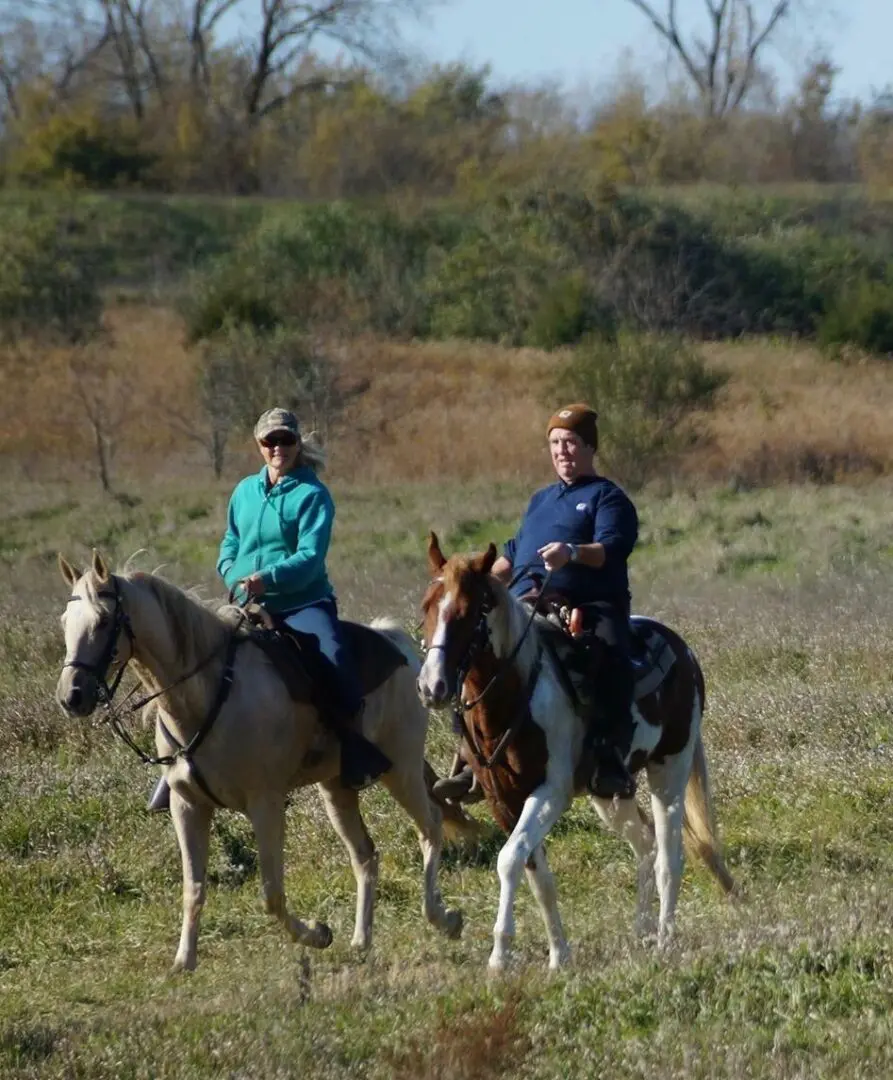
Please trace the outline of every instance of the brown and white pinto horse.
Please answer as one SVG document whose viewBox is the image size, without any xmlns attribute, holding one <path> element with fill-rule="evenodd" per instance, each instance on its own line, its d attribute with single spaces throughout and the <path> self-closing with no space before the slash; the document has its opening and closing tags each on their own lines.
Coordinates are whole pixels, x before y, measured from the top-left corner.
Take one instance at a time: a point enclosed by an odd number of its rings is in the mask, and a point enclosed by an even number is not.
<svg viewBox="0 0 893 1080">
<path fill-rule="evenodd" d="M 549 640 L 557 631 L 539 615 L 531 622 L 530 609 L 489 573 L 497 554 L 493 544 L 484 555 L 444 557 L 435 534 L 430 534 L 428 552 L 432 579 L 422 603 L 427 655 L 418 677 L 419 695 L 426 706 L 443 706 L 452 701 L 464 732 L 465 751 L 497 821 L 509 836 L 498 857 L 500 900 L 489 967 L 504 968 L 514 935 L 514 900 L 523 867 L 543 916 L 549 941 L 550 968 L 566 964 L 570 954 L 558 910 L 555 884 L 544 853 L 543 840 L 576 795 L 584 793 L 587 774 L 585 726 L 577 712 Z M 729 893 L 734 886 L 717 844 L 701 725 L 705 697 L 703 676 L 693 652 L 676 633 L 650 620 L 643 620 L 672 653 L 670 675 L 636 701 L 630 768 L 646 770 L 651 792 L 653 825 L 634 799 L 592 800 L 602 820 L 631 844 L 638 860 L 637 933 L 652 934 L 655 863 L 659 898 L 658 947 L 670 942 L 683 863 L 683 835 Z"/>
</svg>

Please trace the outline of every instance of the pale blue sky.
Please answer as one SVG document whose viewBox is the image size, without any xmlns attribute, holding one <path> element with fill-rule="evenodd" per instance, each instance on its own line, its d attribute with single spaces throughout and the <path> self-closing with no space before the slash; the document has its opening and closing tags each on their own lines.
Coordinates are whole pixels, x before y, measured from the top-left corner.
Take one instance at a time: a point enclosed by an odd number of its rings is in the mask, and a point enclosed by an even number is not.
<svg viewBox="0 0 893 1080">
<path fill-rule="evenodd" d="M 404 25 L 407 40 L 429 60 L 445 63 L 463 61 L 476 66 L 490 64 L 496 84 L 511 82 L 539 83 L 554 79 L 571 91 L 598 89 L 609 85 L 622 63 L 662 84 L 667 73 L 666 49 L 645 17 L 627 0 L 449 0 L 429 12 L 422 26 L 410 22 Z M 791 90 L 808 61 L 821 47 L 827 50 L 841 69 L 835 96 L 866 98 L 872 91 L 893 84 L 893 0 L 796 0 L 794 17 L 784 22 L 763 58 L 776 72 L 782 92 Z M 705 0 L 678 0 L 679 24 L 688 31 L 703 24 Z M 251 23 L 247 6 L 238 15 L 225 18 L 221 25 L 231 34 Z M 772 0 L 756 0 L 759 9 L 766 10 Z M 666 10 L 666 0 L 653 0 L 658 10 Z"/>
<path fill-rule="evenodd" d="M 588 84 L 594 87 L 611 76 L 628 49 L 633 67 L 659 74 L 665 69 L 665 53 L 647 19 L 626 0 L 455 0 L 428 15 L 426 28 L 411 31 L 411 37 L 431 58 L 441 61 L 461 59 L 477 64 L 490 63 L 496 79 L 513 81 L 556 78 L 568 86 Z M 777 70 L 782 87 L 790 87 L 817 44 L 825 46 L 841 69 L 837 91 L 844 96 L 867 96 L 873 87 L 879 89 L 893 82 L 893 0 L 811 0 L 812 16 L 801 14 L 780 31 L 775 48 L 765 56 Z M 704 0 L 680 0 L 678 7 L 682 26 L 696 26 L 705 9 Z M 657 9 L 666 8 L 665 0 L 656 0 Z"/>
</svg>

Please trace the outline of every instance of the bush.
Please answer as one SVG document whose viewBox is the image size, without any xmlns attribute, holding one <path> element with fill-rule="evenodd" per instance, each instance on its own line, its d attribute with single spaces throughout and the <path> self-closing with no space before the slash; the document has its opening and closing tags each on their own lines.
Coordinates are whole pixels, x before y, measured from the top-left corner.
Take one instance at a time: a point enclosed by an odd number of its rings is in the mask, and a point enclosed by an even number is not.
<svg viewBox="0 0 893 1080">
<path fill-rule="evenodd" d="M 600 454 L 627 484 L 638 487 L 656 472 L 666 472 L 667 460 L 689 445 L 696 436 L 685 422 L 692 410 L 709 407 L 726 377 L 707 368 L 701 356 L 679 338 L 644 335 L 623 331 L 614 343 L 591 338 L 578 347 L 571 363 L 558 379 L 556 390 L 558 397 L 589 401 L 599 412 Z"/>
<path fill-rule="evenodd" d="M 154 160 L 139 144 L 139 133 L 119 122 L 106 121 L 88 108 L 63 110 L 53 113 L 43 121 L 23 126 L 23 138 L 12 158 L 10 171 L 13 176 L 31 186 L 49 185 L 66 187 L 107 189 L 120 186 L 141 184 L 149 179 Z"/>
<path fill-rule="evenodd" d="M 893 287 L 889 283 L 863 279 L 854 285 L 844 288 L 829 308 L 818 329 L 818 343 L 831 356 L 840 357 L 848 344 L 875 354 L 884 354 L 889 358 L 893 357 Z"/>
<path fill-rule="evenodd" d="M 545 349 L 552 349 L 577 342 L 587 334 L 600 336 L 607 340 L 616 340 L 617 329 L 615 313 L 598 300 L 582 271 L 576 270 L 566 275 L 549 286 L 532 314 L 525 338 L 526 344 Z"/>
<path fill-rule="evenodd" d="M 8 342 L 22 336 L 49 337 L 72 343 L 85 341 L 99 330 L 102 309 L 98 255 L 83 238 L 83 224 L 71 215 L 46 213 L 34 208 L 26 208 L 9 218 L 0 234 L 0 334 Z"/>
</svg>

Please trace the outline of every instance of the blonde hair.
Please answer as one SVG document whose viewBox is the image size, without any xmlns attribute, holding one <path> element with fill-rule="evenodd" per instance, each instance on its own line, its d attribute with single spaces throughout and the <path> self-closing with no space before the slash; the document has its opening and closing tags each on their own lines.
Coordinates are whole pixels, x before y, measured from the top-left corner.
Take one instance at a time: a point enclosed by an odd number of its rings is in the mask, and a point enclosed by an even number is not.
<svg viewBox="0 0 893 1080">
<path fill-rule="evenodd" d="M 324 470 L 326 464 L 327 454 L 321 442 L 318 432 L 314 430 L 305 435 L 300 437 L 300 453 L 299 460 L 300 464 L 305 465 L 318 474 Z"/>
</svg>

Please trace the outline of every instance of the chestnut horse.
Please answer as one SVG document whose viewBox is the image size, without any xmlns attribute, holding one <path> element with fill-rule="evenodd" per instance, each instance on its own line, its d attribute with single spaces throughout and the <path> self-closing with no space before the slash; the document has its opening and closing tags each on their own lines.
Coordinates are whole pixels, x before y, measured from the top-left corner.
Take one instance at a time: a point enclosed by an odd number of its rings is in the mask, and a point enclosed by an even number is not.
<svg viewBox="0 0 893 1080">
<path fill-rule="evenodd" d="M 553 639 L 562 632 L 516 597 L 490 573 L 497 553 L 493 543 L 485 554 L 445 557 L 433 532 L 427 549 L 432 580 L 421 603 L 427 654 L 418 678 L 419 695 L 426 706 L 441 707 L 453 701 L 458 725 L 463 732 L 464 750 L 495 817 L 509 837 L 498 857 L 500 896 L 489 967 L 504 968 L 514 935 L 514 900 L 523 867 L 543 916 L 549 943 L 550 967 L 559 968 L 570 959 L 558 909 L 556 888 L 543 848 L 545 837 L 576 795 L 583 794 L 591 770 L 584 722 L 575 710 L 571 686 L 563 673 Z M 670 942 L 683 864 L 682 835 L 706 863 L 727 893 L 735 887 L 718 847 L 701 726 L 705 699 L 703 675 L 692 651 L 678 635 L 654 620 L 632 619 L 634 630 L 658 644 L 664 663 L 643 682 L 634 705 L 635 728 L 629 765 L 633 772 L 645 768 L 651 792 L 653 824 L 634 798 L 592 799 L 602 820 L 630 843 L 638 860 L 637 932 L 652 933 L 655 863 L 659 898 L 658 947 Z"/>
<path fill-rule="evenodd" d="M 113 663 L 130 665 L 150 695 L 157 693 L 155 743 L 171 788 L 171 811 L 183 862 L 183 922 L 174 970 L 192 969 L 196 966 L 198 924 L 203 905 L 211 820 L 217 806 L 243 811 L 250 819 L 256 838 L 266 908 L 297 942 L 317 948 L 329 946 L 333 935 L 326 924 L 301 921 L 288 910 L 283 885 L 283 858 L 286 794 L 294 788 L 317 783 L 329 818 L 348 852 L 358 887 L 353 945 L 362 949 L 370 945 L 378 856 L 361 816 L 357 793 L 340 786 L 338 743 L 310 703 L 295 702 L 268 657 L 249 635 L 236 632 L 224 609 L 215 613 L 160 577 L 147 573 L 113 574 L 95 552 L 91 568 L 81 574 L 60 556 L 60 570 L 71 591 L 63 619 L 67 656 L 57 685 L 57 700 L 68 715 L 89 716 L 103 697 L 108 703 L 118 683 L 117 676 L 110 691 L 106 680 Z M 428 793 L 424 749 L 428 718 L 414 691 L 419 662 L 411 637 L 395 625 L 375 626 L 406 658 L 367 697 L 363 730 L 391 759 L 393 766 L 380 780 L 415 822 L 424 862 L 423 912 L 429 921 L 451 938 L 461 934 L 462 913 L 445 908 L 436 882 L 442 843 L 442 813 Z M 463 824 L 449 811 L 458 830 Z"/>
</svg>

